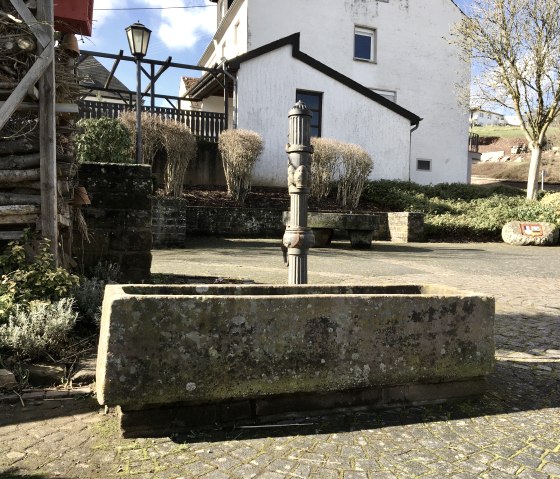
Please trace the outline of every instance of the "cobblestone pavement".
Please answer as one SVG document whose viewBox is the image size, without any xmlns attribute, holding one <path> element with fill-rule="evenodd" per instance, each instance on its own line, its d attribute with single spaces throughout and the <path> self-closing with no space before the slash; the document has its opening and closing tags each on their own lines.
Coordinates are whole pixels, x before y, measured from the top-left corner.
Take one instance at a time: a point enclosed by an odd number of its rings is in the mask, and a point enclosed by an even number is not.
<svg viewBox="0 0 560 479">
<path fill-rule="evenodd" d="M 291 424 L 276 424 L 265 427 L 206 431 L 173 438 L 121 440 L 113 413 L 100 411 L 93 398 L 82 395 L 61 398 L 53 397 L 21 404 L 0 404 L 0 478 L 74 478 L 251 478 L 270 479 L 293 478 L 341 479 L 428 478 L 560 478 L 560 248 L 525 248 L 494 244 L 437 244 L 395 245 L 380 242 L 370 251 L 355 251 L 340 243 L 331 249 L 313 250 L 310 259 L 310 281 L 318 283 L 440 283 L 493 294 L 497 299 L 496 338 L 497 367 L 489 379 L 488 393 L 481 399 L 450 405 L 376 411 L 356 411 L 324 417 L 302 418 Z M 188 250 L 154 251 L 153 271 L 252 279 L 259 282 L 283 283 L 287 274 L 276 241 L 193 240 Z"/>
</svg>

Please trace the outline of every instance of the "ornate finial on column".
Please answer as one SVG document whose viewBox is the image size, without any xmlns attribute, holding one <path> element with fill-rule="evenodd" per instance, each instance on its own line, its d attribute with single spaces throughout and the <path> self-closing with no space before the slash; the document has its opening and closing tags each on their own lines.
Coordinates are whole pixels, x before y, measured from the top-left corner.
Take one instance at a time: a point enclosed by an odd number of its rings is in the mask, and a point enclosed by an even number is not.
<svg viewBox="0 0 560 479">
<path fill-rule="evenodd" d="M 283 238 L 283 244 L 287 251 L 288 266 L 289 270 L 288 279 L 288 284 L 307 284 L 307 259 L 308 249 L 314 245 L 314 238 L 312 230 L 307 227 L 307 219 L 308 199 L 311 181 L 311 155 L 313 151 L 310 141 L 310 123 L 312 114 L 302 101 L 298 101 L 289 112 L 289 142 L 286 148 L 288 155 L 288 185 L 290 197 L 290 220 Z"/>
</svg>

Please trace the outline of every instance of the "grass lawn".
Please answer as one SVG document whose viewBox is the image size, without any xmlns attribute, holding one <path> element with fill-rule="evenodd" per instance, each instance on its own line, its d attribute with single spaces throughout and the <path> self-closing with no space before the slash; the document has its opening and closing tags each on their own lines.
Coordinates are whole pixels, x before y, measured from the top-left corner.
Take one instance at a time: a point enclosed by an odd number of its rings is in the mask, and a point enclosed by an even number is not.
<svg viewBox="0 0 560 479">
<path fill-rule="evenodd" d="M 523 132 L 520 127 L 512 126 L 486 126 L 484 127 L 473 127 L 471 131 L 478 134 L 482 137 L 516 138 L 525 138 L 524 132 Z M 555 137 L 560 139 L 560 128 L 556 127 L 551 127 L 548 131 L 548 137 L 551 138 Z"/>
</svg>

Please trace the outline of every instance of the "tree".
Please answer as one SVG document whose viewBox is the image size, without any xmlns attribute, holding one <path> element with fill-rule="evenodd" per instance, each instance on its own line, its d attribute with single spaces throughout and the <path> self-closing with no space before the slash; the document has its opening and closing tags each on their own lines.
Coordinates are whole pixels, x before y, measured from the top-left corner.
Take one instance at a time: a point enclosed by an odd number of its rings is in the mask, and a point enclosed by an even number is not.
<svg viewBox="0 0 560 479">
<path fill-rule="evenodd" d="M 514 110 L 521 123 L 520 127 L 524 133 L 531 151 L 527 188 L 527 198 L 536 199 L 542 149 L 546 141 L 547 130 L 560 113 L 560 2 L 556 0 L 472 0 L 470 10 L 456 28 L 453 41 L 460 46 L 464 53 L 472 58 L 474 70 L 478 73 L 474 83 L 474 92 L 481 102 L 497 105 Z"/>
</svg>

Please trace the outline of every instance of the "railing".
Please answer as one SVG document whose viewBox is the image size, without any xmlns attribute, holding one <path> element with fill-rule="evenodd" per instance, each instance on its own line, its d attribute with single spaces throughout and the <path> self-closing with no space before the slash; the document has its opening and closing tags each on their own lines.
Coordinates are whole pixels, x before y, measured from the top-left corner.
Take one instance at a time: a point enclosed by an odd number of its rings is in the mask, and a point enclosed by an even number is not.
<svg viewBox="0 0 560 479">
<path fill-rule="evenodd" d="M 469 140 L 468 151 L 478 153 L 479 149 L 480 141 L 480 137 L 478 134 L 474 133 L 469 133 Z"/>
<path fill-rule="evenodd" d="M 143 107 L 143 111 L 155 114 L 167 119 L 172 119 L 188 126 L 192 133 L 199 139 L 212 142 L 217 142 L 218 136 L 225 128 L 225 114 L 220 113 L 186 110 L 180 110 L 172 108 L 160 107 Z M 121 112 L 131 109 L 128 105 L 121 103 L 113 103 L 85 100 L 81 100 L 79 104 L 81 118 L 98 118 L 102 117 L 117 118 Z"/>
</svg>

